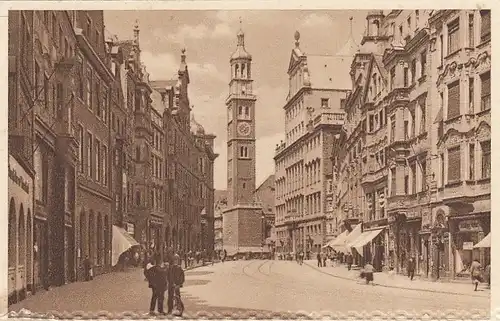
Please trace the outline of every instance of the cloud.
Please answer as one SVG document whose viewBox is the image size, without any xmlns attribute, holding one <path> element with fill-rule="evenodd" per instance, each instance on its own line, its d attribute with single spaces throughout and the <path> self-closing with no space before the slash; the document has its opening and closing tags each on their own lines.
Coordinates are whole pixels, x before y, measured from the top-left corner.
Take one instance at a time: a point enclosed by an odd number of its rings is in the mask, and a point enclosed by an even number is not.
<svg viewBox="0 0 500 321">
<path fill-rule="evenodd" d="M 177 73 L 180 63 L 180 56 L 175 56 L 171 53 L 165 53 L 155 54 L 149 51 L 143 51 L 141 54 L 141 59 L 150 75 L 151 80 L 161 79 L 163 80 L 177 77 Z M 217 68 L 213 63 L 204 63 L 190 62 L 188 57 L 187 62 L 190 77 L 195 81 L 203 81 L 208 78 L 212 80 L 227 81 L 227 76 L 219 70 Z"/>
<path fill-rule="evenodd" d="M 328 15 L 327 14 L 323 14 L 311 13 L 306 16 L 303 20 L 301 24 L 301 27 L 308 28 L 319 28 L 317 27 L 331 28 L 334 24 L 334 22 L 332 18 Z"/>
<path fill-rule="evenodd" d="M 184 45 L 188 41 L 193 40 L 197 40 L 210 39 L 214 40 L 221 39 L 233 35 L 231 28 L 228 22 L 221 21 L 212 28 L 210 28 L 206 25 L 201 23 L 193 26 L 191 25 L 183 25 L 178 28 L 176 32 L 168 35 L 167 37 L 171 42 Z"/>
</svg>

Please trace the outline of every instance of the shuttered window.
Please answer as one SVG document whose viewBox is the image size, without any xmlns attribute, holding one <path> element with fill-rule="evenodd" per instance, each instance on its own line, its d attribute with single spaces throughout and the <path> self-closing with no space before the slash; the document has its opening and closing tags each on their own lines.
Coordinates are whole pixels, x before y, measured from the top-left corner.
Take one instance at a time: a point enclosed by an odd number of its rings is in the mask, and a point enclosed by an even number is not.
<svg viewBox="0 0 500 321">
<path fill-rule="evenodd" d="M 452 182 L 459 181 L 461 177 L 461 164 L 460 151 L 460 147 L 456 147 L 448 150 L 448 182 Z"/>
<path fill-rule="evenodd" d="M 481 15 L 481 41 L 483 42 L 487 41 L 491 39 L 491 11 L 489 10 L 482 10 L 480 11 Z"/>
<path fill-rule="evenodd" d="M 459 116 L 460 114 L 460 90 L 459 81 L 456 81 L 448 86 L 448 110 L 447 119 L 451 119 Z"/>
<path fill-rule="evenodd" d="M 452 22 L 448 25 L 448 54 L 452 54 L 460 48 L 460 41 L 459 24 L 459 20 L 458 18 Z"/>
<path fill-rule="evenodd" d="M 481 75 L 481 111 L 486 110 L 491 108 L 491 82 L 490 73 L 489 71 Z"/>
</svg>

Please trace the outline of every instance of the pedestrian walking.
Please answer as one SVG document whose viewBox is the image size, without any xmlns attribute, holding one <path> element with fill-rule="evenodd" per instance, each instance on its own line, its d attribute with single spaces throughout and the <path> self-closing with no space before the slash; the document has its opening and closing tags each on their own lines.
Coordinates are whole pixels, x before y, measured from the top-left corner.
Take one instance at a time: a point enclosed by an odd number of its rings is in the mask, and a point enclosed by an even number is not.
<svg viewBox="0 0 500 321">
<path fill-rule="evenodd" d="M 472 281 L 475 286 L 473 291 L 477 291 L 478 285 L 482 280 L 481 279 L 481 270 L 482 268 L 480 263 L 476 258 L 472 263 L 470 268 Z"/>
<path fill-rule="evenodd" d="M 92 263 L 88 255 L 87 255 L 84 260 L 83 263 L 84 272 L 86 281 L 89 281 L 93 279 L 93 272 Z"/>
<path fill-rule="evenodd" d="M 416 264 L 415 258 L 411 256 L 408 262 L 407 270 L 408 276 L 411 279 L 409 280 L 413 280 L 415 272 Z"/>
<path fill-rule="evenodd" d="M 323 267 L 326 267 L 327 256 L 325 252 L 321 252 L 321 255 L 323 263 Z"/>
<path fill-rule="evenodd" d="M 302 265 L 304 260 L 304 253 L 302 250 L 299 255 L 300 265 Z"/>
<path fill-rule="evenodd" d="M 366 282 L 367 286 L 371 281 L 373 285 L 374 277 L 374 268 L 372 264 L 370 263 L 369 263 L 365 265 L 364 270 L 364 275 Z"/>
<path fill-rule="evenodd" d="M 322 264 L 321 255 L 319 251 L 317 254 L 317 265 L 318 267 L 322 267 Z"/>
<path fill-rule="evenodd" d="M 168 289 L 167 296 L 168 294 L 167 301 L 167 314 L 172 314 L 174 307 L 174 296 L 177 300 L 181 300 L 180 292 L 180 287 L 182 287 L 185 280 L 184 272 L 180 264 L 180 255 L 175 254 L 171 263 L 168 270 Z M 181 301 L 179 305 L 183 305 Z M 181 315 L 183 311 L 180 311 Z"/>
<path fill-rule="evenodd" d="M 157 306 L 158 313 L 165 316 L 164 309 L 164 296 L 167 289 L 167 269 L 164 264 L 159 258 L 155 258 L 153 263 L 154 265 L 147 270 L 147 277 L 149 286 L 152 290 L 152 295 L 150 303 L 150 314 L 153 315 L 155 314 L 155 309 Z"/>
<path fill-rule="evenodd" d="M 347 254 L 346 259 L 347 266 L 349 271 L 350 271 L 352 267 L 353 259 L 352 254 L 348 253 L 350 254 Z"/>
<path fill-rule="evenodd" d="M 486 264 L 485 271 L 485 277 L 488 284 L 488 288 L 492 287 L 491 286 L 491 265 L 489 262 Z"/>
</svg>

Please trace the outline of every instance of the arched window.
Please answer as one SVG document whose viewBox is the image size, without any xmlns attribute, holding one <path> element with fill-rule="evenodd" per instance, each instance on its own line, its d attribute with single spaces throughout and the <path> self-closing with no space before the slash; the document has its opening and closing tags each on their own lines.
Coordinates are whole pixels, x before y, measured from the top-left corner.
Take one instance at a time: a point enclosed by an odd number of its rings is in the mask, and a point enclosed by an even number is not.
<svg viewBox="0 0 500 321">
<path fill-rule="evenodd" d="M 80 216 L 79 234 L 80 236 L 80 252 L 82 257 L 85 257 L 86 253 L 86 246 L 85 246 L 87 242 L 86 235 L 85 230 L 86 232 L 86 216 L 84 210 L 82 209 Z"/>
<path fill-rule="evenodd" d="M 239 66 L 237 63 L 235 66 L 235 78 L 238 78 L 239 72 Z"/>
<path fill-rule="evenodd" d="M 246 74 L 245 73 L 245 64 L 242 64 L 241 71 L 241 78 L 245 78 Z"/>
<path fill-rule="evenodd" d="M 13 198 L 11 198 L 9 207 L 8 230 L 8 267 L 15 267 L 17 263 L 17 248 L 16 240 L 17 236 L 16 207 L 15 202 Z"/>
<path fill-rule="evenodd" d="M 249 114 L 249 107 L 247 106 L 245 106 L 245 116 L 247 119 L 250 115 Z"/>
<path fill-rule="evenodd" d="M 141 193 L 140 191 L 136 191 L 136 205 L 139 206 L 141 205 Z"/>
<path fill-rule="evenodd" d="M 136 149 L 136 160 L 139 161 L 141 160 L 141 153 L 140 146 L 137 146 Z"/>
<path fill-rule="evenodd" d="M 372 22 L 373 26 L 372 36 L 378 36 L 379 34 L 379 22 L 380 21 L 376 20 Z"/>
<path fill-rule="evenodd" d="M 19 214 L 18 229 L 19 233 L 18 240 L 19 258 L 18 261 L 20 266 L 25 266 L 26 262 L 26 243 L 25 226 L 24 211 L 23 204 L 21 204 Z"/>
<path fill-rule="evenodd" d="M 238 115 L 241 115 L 239 116 L 243 115 L 243 106 L 239 106 L 238 109 Z"/>
</svg>

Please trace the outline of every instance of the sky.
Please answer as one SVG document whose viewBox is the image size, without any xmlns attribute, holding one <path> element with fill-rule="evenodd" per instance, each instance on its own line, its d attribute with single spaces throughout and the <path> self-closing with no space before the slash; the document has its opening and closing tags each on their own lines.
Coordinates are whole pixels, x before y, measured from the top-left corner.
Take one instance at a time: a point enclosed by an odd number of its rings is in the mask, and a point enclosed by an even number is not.
<svg viewBox="0 0 500 321">
<path fill-rule="evenodd" d="M 352 34 L 358 45 L 365 28 L 367 10 L 344 11 L 340 10 L 316 11 L 283 10 L 277 11 L 266 10 L 228 11 L 189 10 L 156 11 L 104 11 L 106 36 L 116 35 L 120 40 L 133 38 L 134 21 L 138 21 L 140 32 L 141 59 L 150 75 L 150 80 L 163 80 L 175 78 L 180 64 L 181 49 L 185 47 L 190 77 L 189 96 L 196 120 L 203 125 L 207 133 L 212 133 L 217 136 L 214 149 L 219 156 L 215 163 L 215 189 L 226 189 L 227 175 L 227 156 L 226 107 L 224 101 L 228 94 L 228 85 L 230 78 L 230 69 L 229 58 L 236 48 L 237 40 L 236 35 L 241 26 L 245 34 L 245 48 L 253 57 L 252 65 L 253 89 L 257 96 L 256 109 L 256 178 L 257 186 L 274 172 L 274 155 L 275 147 L 284 137 L 284 113 L 283 108 L 288 90 L 288 79 L 287 70 L 291 52 L 294 47 L 294 34 L 296 30 L 300 32 L 300 49 L 307 54 L 335 54 L 348 40 L 350 32 L 350 17 L 352 17 Z"/>
</svg>

